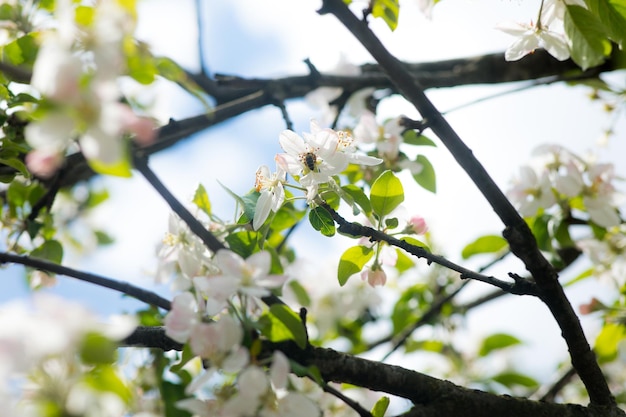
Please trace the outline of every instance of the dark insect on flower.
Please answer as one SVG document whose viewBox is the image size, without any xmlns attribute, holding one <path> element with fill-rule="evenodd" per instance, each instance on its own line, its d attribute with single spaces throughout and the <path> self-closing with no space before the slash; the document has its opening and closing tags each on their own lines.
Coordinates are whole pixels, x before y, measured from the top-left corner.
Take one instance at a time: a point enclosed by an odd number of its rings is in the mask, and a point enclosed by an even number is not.
<svg viewBox="0 0 626 417">
<path fill-rule="evenodd" d="M 314 171 L 316 170 L 316 166 L 317 158 L 316 154 L 315 154 L 311 152 L 307 152 L 307 153 L 302 155 L 302 160 L 309 170 Z"/>
</svg>

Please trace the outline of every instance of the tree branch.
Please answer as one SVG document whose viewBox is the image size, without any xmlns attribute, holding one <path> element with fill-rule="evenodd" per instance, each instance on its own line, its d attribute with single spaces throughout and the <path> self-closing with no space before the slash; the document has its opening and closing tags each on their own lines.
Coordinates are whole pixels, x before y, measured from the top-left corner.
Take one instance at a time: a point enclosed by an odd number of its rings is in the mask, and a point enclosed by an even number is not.
<svg viewBox="0 0 626 417">
<path fill-rule="evenodd" d="M 537 289 L 533 282 L 522 278 L 514 274 L 508 274 L 514 279 L 513 283 L 503 281 L 492 276 L 487 276 L 468 269 L 454 263 L 442 256 L 433 254 L 421 247 L 413 245 L 403 240 L 397 239 L 373 228 L 356 223 L 347 221 L 333 209 L 325 203 L 321 204 L 329 213 L 335 222 L 339 225 L 338 230 L 341 233 L 359 237 L 369 237 L 371 241 L 384 241 L 390 245 L 395 246 L 419 258 L 424 258 L 430 263 L 434 263 L 460 273 L 460 279 L 471 279 L 487 283 L 495 286 L 507 292 L 518 295 L 538 295 Z"/>
<path fill-rule="evenodd" d="M 577 316 L 558 282 L 556 271 L 539 250 L 534 237 L 528 226 L 470 150 L 426 96 L 420 84 L 407 70 L 404 64 L 391 55 L 369 28 L 366 23 L 359 20 L 341 0 L 324 0 L 320 13 L 333 13 L 354 35 L 382 67 L 403 96 L 416 107 L 430 128 L 441 140 L 459 164 L 467 173 L 487 200 L 506 227 L 503 234 L 509 243 L 512 252 L 522 261 L 535 280 L 540 291 L 540 297 L 549 308 L 560 328 L 569 349 L 572 362 L 585 386 L 592 404 L 608 409 L 616 409 L 615 400 L 588 344 Z"/>
<path fill-rule="evenodd" d="M 165 310 L 171 310 L 171 305 L 170 301 L 150 291 L 135 286 L 127 282 L 118 281 L 97 275 L 76 270 L 46 261 L 30 257 L 0 252 L 0 263 L 12 263 L 19 264 L 36 269 L 74 278 L 117 291 L 135 298 L 148 304 L 157 306 Z"/>
<path fill-rule="evenodd" d="M 309 347 L 303 351 L 292 342 L 278 343 L 264 342 L 262 351 L 268 358 L 274 350 L 280 350 L 291 359 L 305 366 L 316 366 L 325 381 L 351 384 L 371 390 L 382 392 L 410 400 L 415 406 L 403 416 L 438 416 L 489 417 L 497 416 L 518 417 L 605 417 L 619 414 L 608 414 L 592 407 L 585 407 L 578 405 L 549 403 L 467 389 L 446 381 L 400 367 L 360 358 L 325 348 Z M 174 349 L 179 350 L 183 347 L 166 337 L 162 327 L 140 327 L 122 343 L 126 346 L 138 346 L 158 348 L 168 350 Z"/>
</svg>

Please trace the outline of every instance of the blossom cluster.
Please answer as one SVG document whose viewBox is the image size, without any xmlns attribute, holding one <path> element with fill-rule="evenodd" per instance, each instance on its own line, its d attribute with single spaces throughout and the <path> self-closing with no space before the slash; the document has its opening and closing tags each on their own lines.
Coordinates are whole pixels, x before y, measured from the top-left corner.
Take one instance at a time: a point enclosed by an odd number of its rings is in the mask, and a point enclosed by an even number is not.
<svg viewBox="0 0 626 417">
<path fill-rule="evenodd" d="M 319 194 L 320 185 L 326 184 L 330 187 L 335 187 L 335 183 L 332 177 L 344 171 L 350 163 L 368 166 L 373 166 L 382 163 L 382 159 L 358 153 L 352 137 L 348 132 L 319 127 L 321 126 L 313 119 L 310 125 L 310 133 L 305 133 L 301 136 L 290 130 L 283 131 L 279 137 L 280 146 L 286 152 L 275 155 L 277 169 L 275 174 L 270 174 L 268 166 L 261 166 L 256 173 L 255 189 L 260 193 L 253 221 L 253 229 L 258 230 L 268 218 L 270 212 L 276 212 L 284 202 L 285 196 L 283 187 L 286 182 L 286 174 L 290 174 L 305 190 L 307 202 L 312 203 Z"/>
<path fill-rule="evenodd" d="M 56 27 L 42 33 L 42 40 L 33 69 L 31 86 L 41 94 L 42 100 L 25 132 L 26 141 L 32 148 L 26 159 L 29 170 L 38 176 L 49 177 L 61 166 L 66 151 L 76 137 L 83 153 L 94 169 L 110 174 L 126 176 L 130 174 L 123 135 L 132 134 L 141 143 L 150 143 L 154 137 L 152 122 L 135 114 L 129 106 L 120 102 L 122 96 L 117 79 L 126 73 L 126 51 L 133 41 L 132 36 L 135 25 L 134 9 L 127 2 L 107 0 L 97 2 L 89 14 L 86 7 L 79 9 L 77 3 L 69 0 L 57 1 L 55 10 L 57 23 Z"/>
<path fill-rule="evenodd" d="M 586 212 L 592 222 L 602 227 L 609 228 L 620 224 L 619 206 L 623 199 L 623 195 L 618 192 L 614 184 L 617 179 L 612 164 L 595 162 L 591 158 L 583 159 L 559 145 L 545 145 L 537 148 L 533 153 L 534 157 L 534 164 L 522 166 L 508 194 L 511 199 L 518 207 L 520 212 L 523 216 L 530 217 L 537 215 L 539 210 L 547 210 L 558 205 L 566 215 L 573 210 Z"/>
<path fill-rule="evenodd" d="M 177 277 L 174 288 L 179 292 L 173 299 L 171 311 L 165 316 L 164 322 L 166 334 L 175 341 L 188 344 L 192 354 L 210 365 L 196 376 L 186 389 L 187 398 L 178 402 L 178 407 L 200 416 L 238 416 L 243 417 L 251 415 L 276 416 L 300 415 L 313 417 L 319 415 L 318 407 L 302 395 L 287 389 L 286 379 L 290 369 L 287 359 L 280 352 L 274 355 L 268 376 L 243 344 L 245 324 L 258 319 L 262 310 L 259 299 L 270 295 L 272 289 L 279 289 L 287 279 L 286 275 L 271 274 L 271 254 L 266 251 L 256 252 L 245 259 L 229 249 L 222 249 L 213 254 L 205 248 L 201 241 L 190 231 L 184 222 L 172 215 L 170 219 L 170 228 L 160 252 L 164 265 L 161 276 L 173 267 Z M 213 399 L 209 400 L 202 399 L 196 395 L 217 374 L 230 376 L 235 378 L 224 380 L 224 389 L 217 390 Z"/>
<path fill-rule="evenodd" d="M 0 416 L 33 415 L 48 415 L 120 416 L 128 406 L 129 398 L 119 394 L 126 390 L 123 380 L 109 366 L 109 356 L 116 348 L 114 341 L 118 341 L 129 335 L 135 327 L 135 321 L 130 317 L 122 316 L 105 326 L 93 315 L 83 307 L 48 295 L 36 294 L 32 306 L 16 301 L 0 308 L 0 320 L 3 324 L 0 329 Z M 109 387 L 90 384 L 92 368 L 95 372 L 108 373 Z"/>
</svg>

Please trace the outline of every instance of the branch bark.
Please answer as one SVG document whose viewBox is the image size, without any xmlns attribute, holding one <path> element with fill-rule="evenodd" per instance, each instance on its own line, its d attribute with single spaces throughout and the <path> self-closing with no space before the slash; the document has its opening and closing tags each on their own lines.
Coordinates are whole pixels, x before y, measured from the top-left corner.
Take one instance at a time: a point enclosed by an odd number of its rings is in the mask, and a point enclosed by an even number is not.
<svg viewBox="0 0 626 417">
<path fill-rule="evenodd" d="M 410 400 L 413 404 L 413 408 L 402 416 L 434 416 L 490 417 L 497 416 L 518 417 L 604 417 L 617 414 L 605 413 L 600 409 L 571 404 L 555 404 L 504 395 L 497 395 L 477 390 L 466 389 L 449 382 L 397 366 L 360 358 L 330 349 L 310 346 L 303 350 L 291 342 L 279 343 L 264 342 L 262 351 L 268 358 L 274 350 L 280 350 L 291 359 L 304 366 L 314 366 L 318 368 L 324 381 L 351 384 L 368 389 L 393 395 Z M 161 327 L 138 327 L 121 345 L 156 348 L 167 350 L 181 350 L 182 346 L 168 338 Z"/>
</svg>

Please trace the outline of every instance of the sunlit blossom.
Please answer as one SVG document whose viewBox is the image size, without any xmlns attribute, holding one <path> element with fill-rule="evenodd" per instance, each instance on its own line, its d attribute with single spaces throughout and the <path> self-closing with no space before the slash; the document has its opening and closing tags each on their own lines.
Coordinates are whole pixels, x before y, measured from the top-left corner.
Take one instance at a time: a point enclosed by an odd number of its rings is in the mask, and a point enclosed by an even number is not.
<svg viewBox="0 0 626 417">
<path fill-rule="evenodd" d="M 381 159 L 359 154 L 350 137 L 346 132 L 337 132 L 328 128 L 321 128 L 316 121 L 312 119 L 310 127 L 310 133 L 303 133 L 302 137 L 290 130 L 283 131 L 279 138 L 280 144 L 285 153 L 279 154 L 275 158 L 278 165 L 288 173 L 297 178 L 301 185 L 307 188 L 307 198 L 310 202 L 317 193 L 318 185 L 330 182 L 334 176 L 346 169 L 349 163 L 353 163 L 368 166 L 380 164 Z"/>
<path fill-rule="evenodd" d="M 498 25 L 497 29 L 509 34 L 518 37 L 505 51 L 505 59 L 508 61 L 516 61 L 529 54 L 534 52 L 537 48 L 541 47 L 547 50 L 552 56 L 561 61 L 568 59 L 570 55 L 569 47 L 565 36 L 561 33 L 550 31 L 546 26 L 538 26 L 532 23 L 528 24 L 522 24 L 514 22 L 506 22 Z"/>
<path fill-rule="evenodd" d="M 259 167 L 256 174 L 255 188 L 260 194 L 256 206 L 253 222 L 253 226 L 254 230 L 258 230 L 266 220 L 270 212 L 276 212 L 284 202 L 285 196 L 283 184 L 286 180 L 286 172 L 281 166 L 277 164 L 277 171 L 271 175 L 269 169 L 266 165 Z"/>
</svg>

